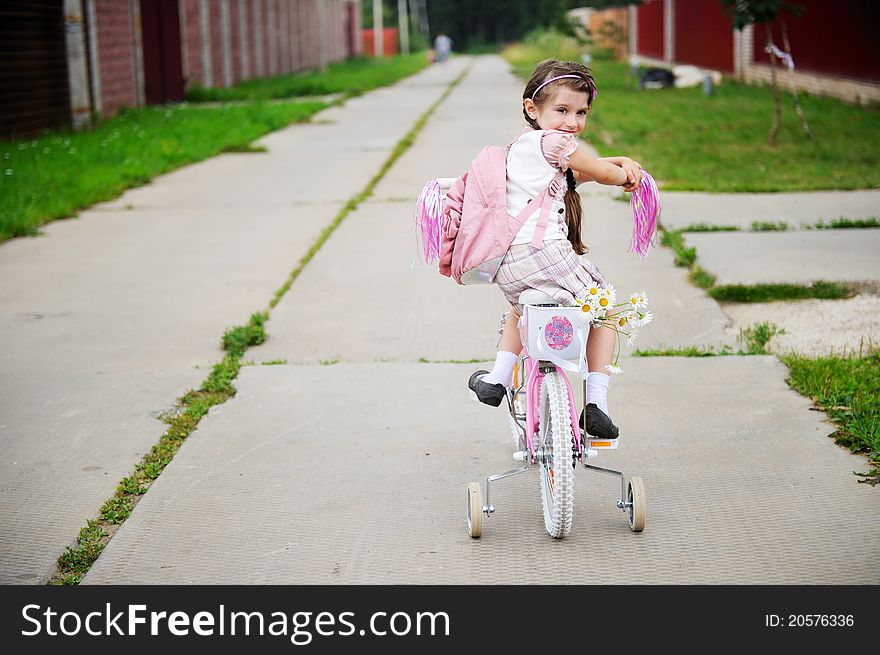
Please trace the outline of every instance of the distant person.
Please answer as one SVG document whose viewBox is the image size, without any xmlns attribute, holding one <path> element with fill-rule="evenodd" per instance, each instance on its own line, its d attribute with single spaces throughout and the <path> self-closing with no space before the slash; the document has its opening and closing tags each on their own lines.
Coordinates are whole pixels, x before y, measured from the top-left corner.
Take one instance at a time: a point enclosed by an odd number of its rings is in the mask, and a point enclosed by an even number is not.
<svg viewBox="0 0 880 655">
<path fill-rule="evenodd" d="M 435 61 L 441 63 L 447 60 L 451 53 L 453 43 L 452 39 L 443 33 L 439 33 L 434 41 Z"/>
</svg>

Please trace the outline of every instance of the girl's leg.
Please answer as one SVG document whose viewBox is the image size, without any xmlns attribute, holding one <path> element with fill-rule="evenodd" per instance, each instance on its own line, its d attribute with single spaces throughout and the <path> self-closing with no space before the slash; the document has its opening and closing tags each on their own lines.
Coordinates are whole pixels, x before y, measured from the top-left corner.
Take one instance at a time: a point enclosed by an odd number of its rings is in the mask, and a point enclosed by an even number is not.
<svg viewBox="0 0 880 655">
<path fill-rule="evenodd" d="M 582 414 L 581 425 L 589 434 L 603 438 L 616 438 L 620 432 L 610 419 L 608 410 L 607 399 L 610 377 L 605 369 L 612 361 L 617 338 L 616 332 L 607 328 L 601 327 L 595 329 L 591 328 L 586 349 L 587 362 L 589 371 L 587 378 L 587 406 Z"/>
<path fill-rule="evenodd" d="M 610 365 L 612 361 L 616 344 L 617 336 L 613 330 L 608 328 L 601 327 L 594 329 L 591 328 L 586 349 L 586 355 L 589 371 L 594 372 L 607 373 L 605 365 Z"/>
<path fill-rule="evenodd" d="M 488 384 L 499 384 L 507 388 L 511 383 L 514 366 L 522 349 L 522 345 L 518 327 L 519 315 L 512 309 L 507 315 L 503 328 L 496 355 L 496 360 L 492 370 L 481 377 L 482 381 Z"/>
<path fill-rule="evenodd" d="M 503 351 L 510 352 L 518 356 L 522 349 L 522 345 L 518 324 L 520 317 L 513 308 L 507 315 L 498 348 L 499 351 Z"/>
</svg>

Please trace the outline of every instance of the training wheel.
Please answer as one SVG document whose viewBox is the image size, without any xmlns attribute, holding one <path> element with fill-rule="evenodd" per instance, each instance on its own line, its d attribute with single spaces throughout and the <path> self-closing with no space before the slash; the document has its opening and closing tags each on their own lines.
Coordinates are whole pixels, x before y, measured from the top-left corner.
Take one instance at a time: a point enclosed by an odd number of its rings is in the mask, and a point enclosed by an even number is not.
<svg viewBox="0 0 880 655">
<path fill-rule="evenodd" d="M 644 484 L 640 477 L 636 476 L 627 481 L 627 501 L 629 525 L 632 531 L 636 532 L 640 532 L 645 528 L 646 514 L 646 498 Z"/>
<path fill-rule="evenodd" d="M 478 538 L 482 535 L 483 508 L 481 488 L 479 483 L 473 482 L 468 484 L 468 488 L 467 492 L 468 498 L 468 533 L 473 538 Z"/>
</svg>

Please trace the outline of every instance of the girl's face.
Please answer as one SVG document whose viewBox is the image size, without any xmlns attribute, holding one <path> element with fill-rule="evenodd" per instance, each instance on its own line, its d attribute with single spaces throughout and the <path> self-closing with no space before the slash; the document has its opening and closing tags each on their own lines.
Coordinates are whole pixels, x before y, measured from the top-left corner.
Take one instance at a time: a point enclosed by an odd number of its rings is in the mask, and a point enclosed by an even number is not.
<svg viewBox="0 0 880 655">
<path fill-rule="evenodd" d="M 530 99 L 524 99 L 526 113 L 536 121 L 542 130 L 558 130 L 578 135 L 583 131 L 589 109 L 588 105 L 589 97 L 587 93 L 572 90 L 566 87 L 560 87 L 552 91 L 553 95 L 540 108 Z"/>
</svg>

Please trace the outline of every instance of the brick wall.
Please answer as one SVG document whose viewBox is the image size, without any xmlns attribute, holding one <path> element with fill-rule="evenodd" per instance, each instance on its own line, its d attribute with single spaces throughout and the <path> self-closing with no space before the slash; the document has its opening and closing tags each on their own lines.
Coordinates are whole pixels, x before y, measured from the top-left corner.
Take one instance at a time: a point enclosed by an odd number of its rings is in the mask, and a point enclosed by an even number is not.
<svg viewBox="0 0 880 655">
<path fill-rule="evenodd" d="M 129 2 L 116 0 L 95 0 L 95 18 L 97 37 L 99 41 L 98 56 L 98 72 L 100 76 L 101 106 L 103 115 L 113 115 L 123 106 L 133 107 L 138 104 L 138 94 L 136 86 L 135 61 L 133 48 L 134 38 Z"/>
</svg>

